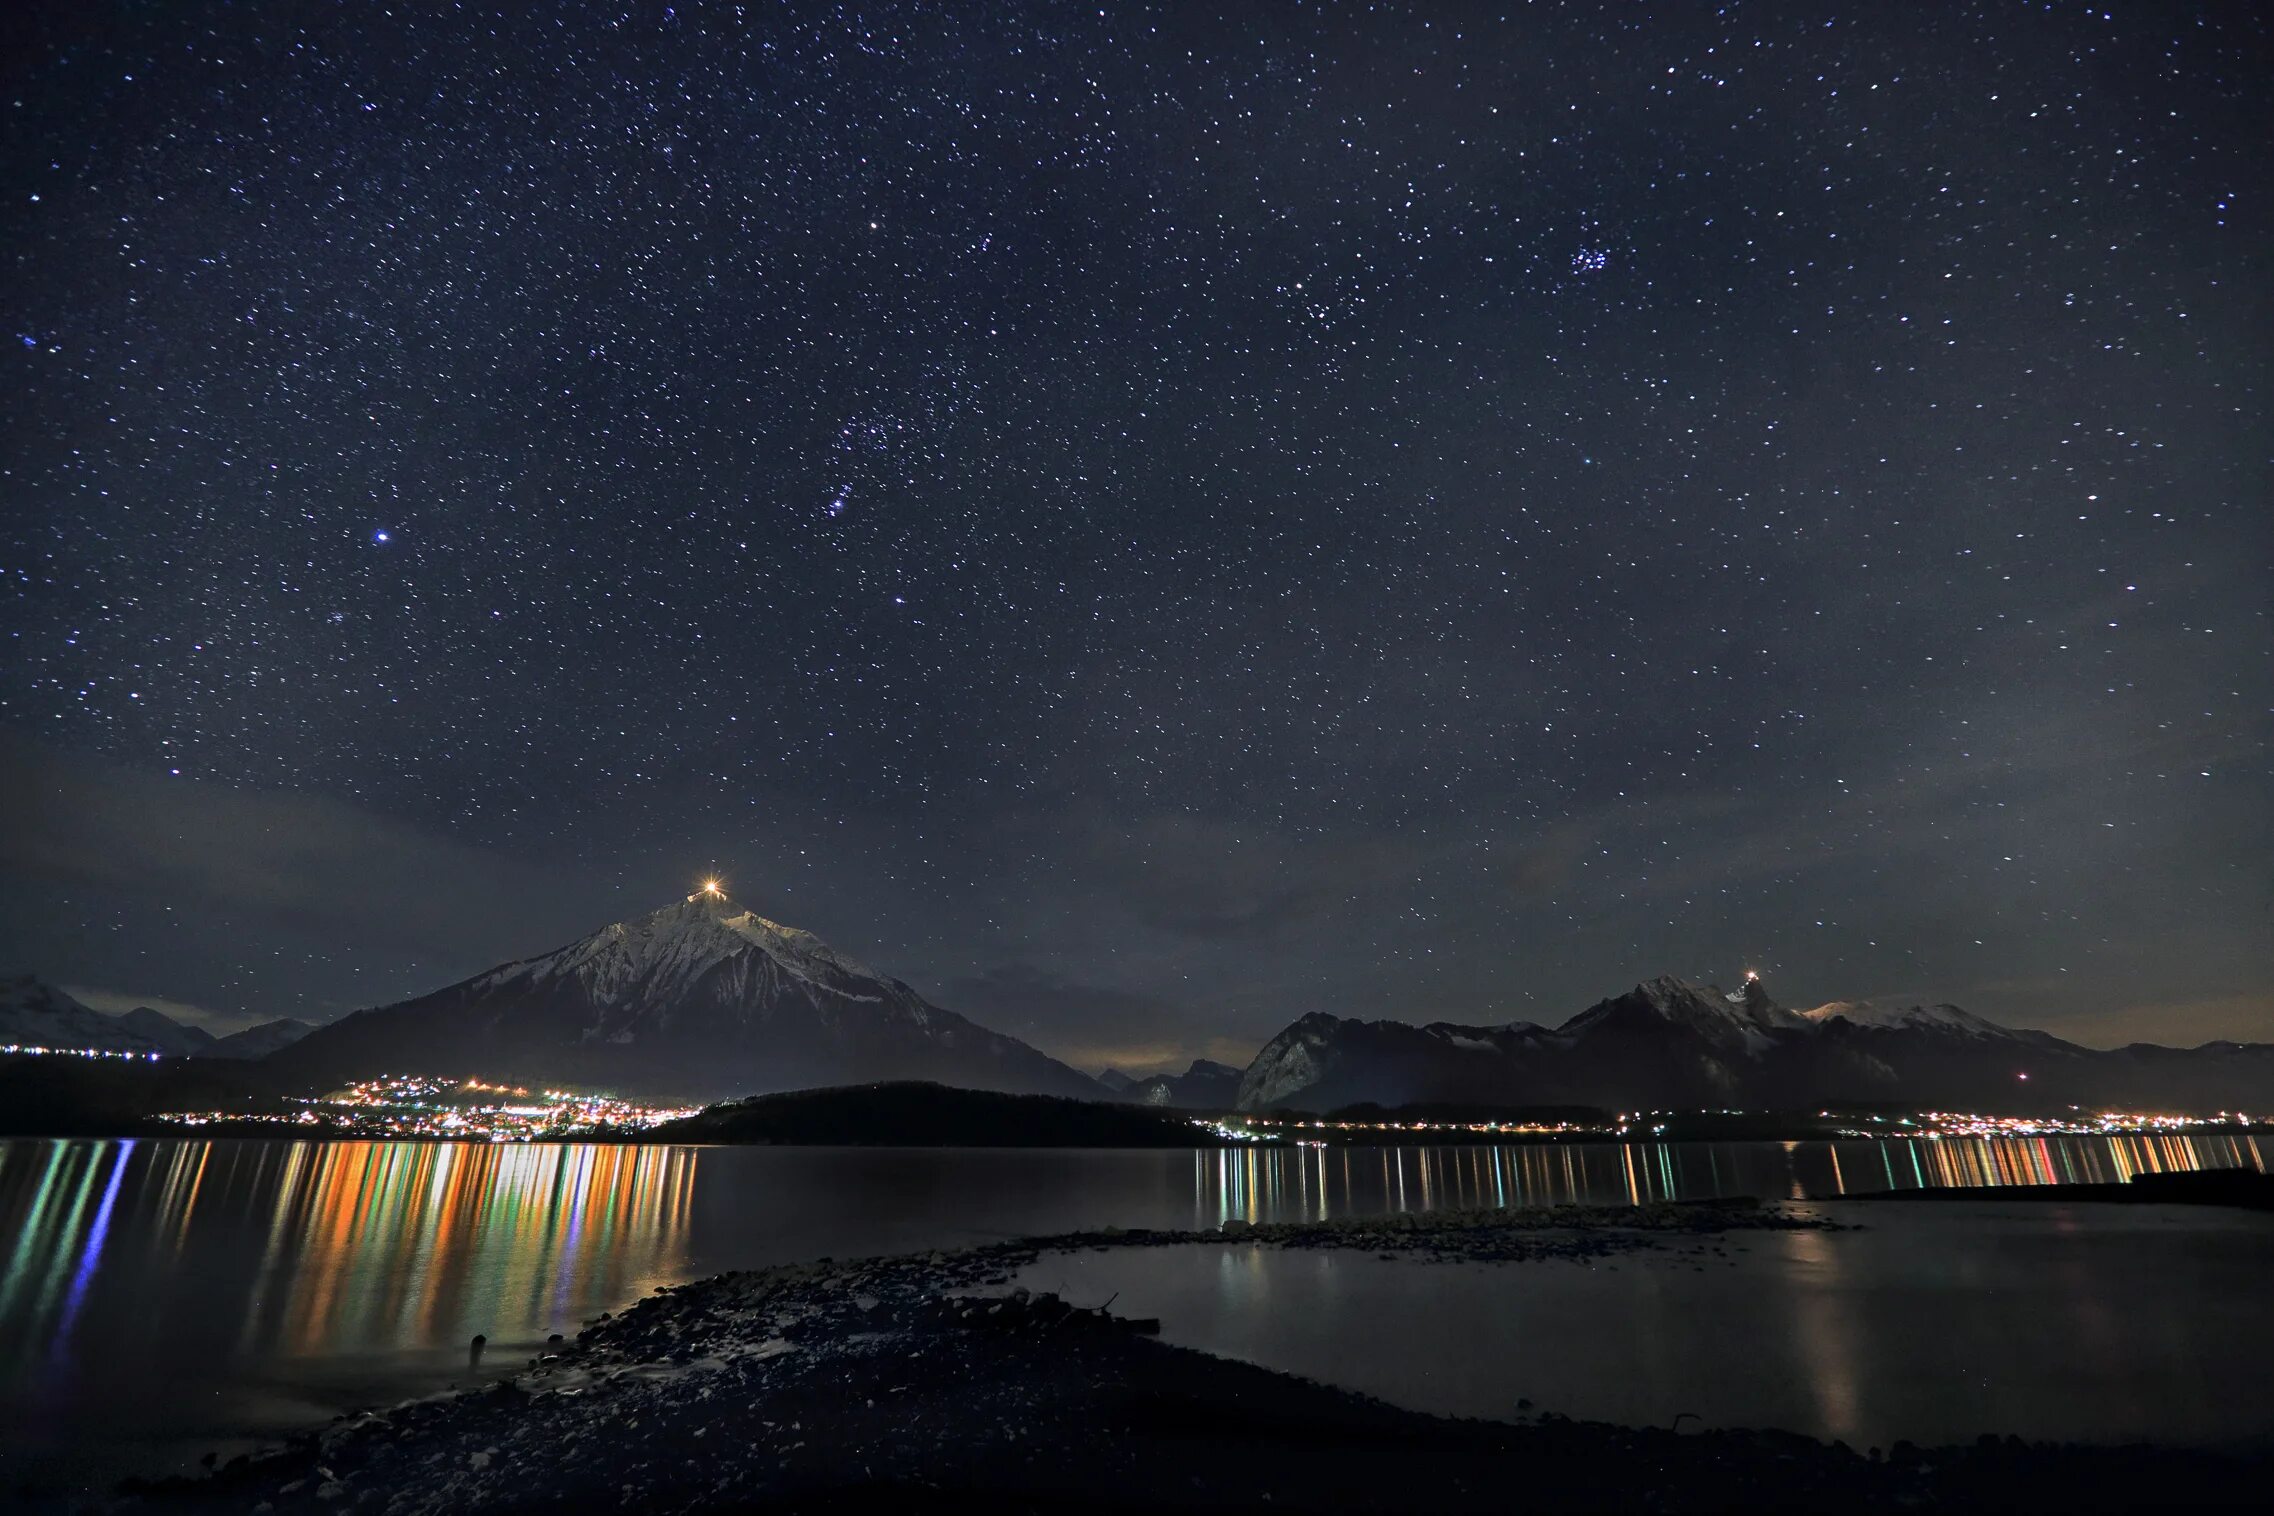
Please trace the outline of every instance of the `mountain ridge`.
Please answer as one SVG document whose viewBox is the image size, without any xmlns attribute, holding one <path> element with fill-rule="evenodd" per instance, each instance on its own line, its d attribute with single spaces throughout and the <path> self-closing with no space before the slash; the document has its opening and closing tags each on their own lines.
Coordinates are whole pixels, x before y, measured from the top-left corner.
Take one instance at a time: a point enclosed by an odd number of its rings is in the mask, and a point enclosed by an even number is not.
<svg viewBox="0 0 2274 1516">
<path fill-rule="evenodd" d="M 420 1071 L 595 1084 L 624 1091 L 710 1098 L 899 1079 L 921 1079 L 1008 1092 L 1098 1097 L 1098 1083 L 1027 1045 L 931 1003 L 902 981 L 883 976 L 807 932 L 738 908 L 721 890 L 707 886 L 673 905 L 607 925 L 546 953 L 509 961 L 426 995 L 360 1011 L 329 1024 L 265 1060 L 277 1073 L 324 1085 L 422 1062 Z"/>
<path fill-rule="evenodd" d="M 1525 1021 L 1496 1026 L 1361 1020 L 1308 1012 L 1269 1040 L 1242 1074 L 1236 1099 L 1241 1111 L 1444 1102 L 1595 1105 L 1616 1108 L 1799 1108 L 1842 1101 L 1948 1103 L 1974 1109 L 2107 1102 L 2212 1109 L 2274 1104 L 2274 1045 L 2213 1043 L 2185 1050 L 2138 1043 L 2115 1051 L 2089 1049 L 2040 1031 L 2007 1028 L 1955 1006 L 1883 1006 L 1851 1000 L 1795 1012 L 1775 1003 L 1754 975 L 1735 992 L 1662 975 L 1598 1002 L 1550 1030 Z"/>
<path fill-rule="evenodd" d="M 0 1044 L 163 1058 L 252 1058 L 290 1041 L 306 1023 L 286 1018 L 220 1037 L 201 1026 L 183 1023 L 147 1005 L 114 1014 L 93 1010 L 64 990 L 31 974 L 0 978 Z"/>
</svg>

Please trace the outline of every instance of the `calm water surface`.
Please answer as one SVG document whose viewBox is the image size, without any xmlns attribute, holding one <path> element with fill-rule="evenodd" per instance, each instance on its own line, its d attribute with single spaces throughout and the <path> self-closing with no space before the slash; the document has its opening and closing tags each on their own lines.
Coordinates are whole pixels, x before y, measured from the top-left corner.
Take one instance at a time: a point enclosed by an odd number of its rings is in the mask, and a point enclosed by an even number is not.
<svg viewBox="0 0 2274 1516">
<path fill-rule="evenodd" d="M 2137 1171 L 2268 1165 L 2274 1143 L 2251 1137 L 1174 1151 L 722 1148 L 223 1141 L 0 1141 L 0 1492 L 96 1485 L 125 1472 L 182 1467 L 208 1447 L 226 1453 L 349 1407 L 384 1402 L 517 1367 L 544 1339 L 661 1285 L 727 1268 L 918 1249 L 1107 1225 L 1183 1227 L 1462 1205 L 1516 1205 L 1750 1194 L 1778 1197 L 1896 1188 L 2116 1179 Z M 1937 1246 L 2000 1248 L 1962 1228 Z M 468 1364 L 469 1338 L 489 1337 L 484 1363 Z M 2137 1311 L 2138 1299 L 2110 1294 L 2108 1312 Z M 1642 1270 L 1602 1276 L 1638 1290 Z M 1897 1297 L 1873 1297 L 1858 1309 L 1892 1310 Z"/>
<path fill-rule="evenodd" d="M 1021 1283 L 1091 1305 L 1116 1295 L 1115 1311 L 1162 1319 L 1164 1340 L 1357 1389 L 1402 1406 L 1444 1414 L 1507 1418 L 1528 1398 L 1537 1409 L 1628 1425 L 1667 1425 L 1688 1411 L 1703 1425 L 1777 1427 L 1863 1447 L 1968 1443 L 1985 1431 L 2045 1440 L 2195 1444 L 2274 1441 L 2274 1400 L 2262 1387 L 2274 1341 L 2274 1217 L 2206 1207 L 1968 1201 L 1932 1206 L 1824 1205 L 1822 1212 L 1862 1230 L 1749 1234 L 1592 1260 L 1495 1265 L 1394 1263 L 1359 1250 L 1284 1251 L 1257 1247 L 1134 1249 L 1045 1257 L 1022 1271 Z"/>
</svg>

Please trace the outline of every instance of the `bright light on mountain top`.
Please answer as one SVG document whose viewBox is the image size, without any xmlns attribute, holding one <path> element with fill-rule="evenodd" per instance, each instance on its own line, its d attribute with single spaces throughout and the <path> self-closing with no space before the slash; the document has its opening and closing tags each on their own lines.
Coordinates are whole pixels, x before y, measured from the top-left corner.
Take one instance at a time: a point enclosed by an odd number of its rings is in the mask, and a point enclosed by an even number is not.
<svg viewBox="0 0 2274 1516">
<path fill-rule="evenodd" d="M 715 876 L 704 879 L 701 886 L 701 893 L 715 897 L 723 894 L 723 881 Z"/>
<path fill-rule="evenodd" d="M 1745 980 L 1749 983 L 1759 982 L 1760 976 L 1756 970 L 1748 969 L 1745 973 Z"/>
</svg>

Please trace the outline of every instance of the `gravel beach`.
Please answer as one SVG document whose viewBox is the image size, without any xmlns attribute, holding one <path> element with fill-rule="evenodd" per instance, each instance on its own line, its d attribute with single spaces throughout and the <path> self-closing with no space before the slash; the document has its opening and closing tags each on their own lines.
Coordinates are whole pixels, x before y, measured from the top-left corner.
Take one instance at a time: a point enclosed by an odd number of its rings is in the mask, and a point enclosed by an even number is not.
<svg viewBox="0 0 2274 1516">
<path fill-rule="evenodd" d="M 1053 1251 L 1132 1246 L 1363 1248 L 1413 1263 L 1591 1257 L 1641 1249 L 1711 1250 L 1736 1231 L 1831 1225 L 1817 1215 L 1742 1202 L 1706 1205 L 1446 1212 L 1195 1232 L 1099 1231 L 974 1249 L 733 1273 L 663 1291 L 559 1344 L 511 1381 L 352 1415 L 269 1454 L 235 1461 L 207 1477 L 128 1486 L 111 1508 L 138 1511 L 369 1511 L 401 1516 L 558 1510 L 644 1512 L 768 1509 L 1242 1509 L 1323 1510 L 2124 1509 L 2257 1504 L 2269 1461 L 2177 1450 L 2048 1446 L 1988 1438 L 1963 1448 L 1858 1450 L 1781 1432 L 1618 1427 L 1537 1415 L 1510 1422 L 1446 1420 L 1153 1340 L 1148 1323 L 1004 1286 L 1015 1269 Z"/>
</svg>

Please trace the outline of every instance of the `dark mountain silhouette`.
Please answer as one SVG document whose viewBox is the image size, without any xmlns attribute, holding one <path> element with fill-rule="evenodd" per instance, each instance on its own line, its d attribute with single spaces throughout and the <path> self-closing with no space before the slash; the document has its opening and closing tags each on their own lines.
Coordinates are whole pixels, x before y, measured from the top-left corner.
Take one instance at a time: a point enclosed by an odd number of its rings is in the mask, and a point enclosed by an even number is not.
<svg viewBox="0 0 2274 1516">
<path fill-rule="evenodd" d="M 684 1100 L 892 1079 L 919 1079 L 975 1088 L 1096 1098 L 1096 1082 L 1027 1045 L 931 1004 L 902 982 L 881 976 L 804 931 L 765 920 L 708 889 L 650 914 L 608 926 L 550 953 L 507 964 L 417 999 L 360 1012 L 320 1028 L 263 1063 L 303 1085 L 326 1086 L 385 1072 L 418 1072 L 574 1084 Z"/>
<path fill-rule="evenodd" d="M 890 1082 L 860 1086 L 770 1094 L 716 1105 L 647 1131 L 642 1140 L 793 1145 L 1184 1147 L 1217 1145 L 1221 1140 L 1187 1119 L 1115 1102 L 952 1088 L 929 1082 Z"/>
<path fill-rule="evenodd" d="M 1230 1110 L 1234 1105 L 1242 1072 L 1239 1068 L 1205 1059 L 1196 1059 L 1182 1074 L 1159 1074 L 1138 1080 L 1109 1069 L 1099 1080 L 1121 1100 L 1154 1107 L 1193 1110 Z"/>
<path fill-rule="evenodd" d="M 1735 993 L 1662 976 L 1594 1005 L 1553 1030 L 1522 1022 L 1495 1027 L 1350 1020 L 1313 1012 L 1272 1038 L 1241 1077 L 1237 1100 L 1243 1110 L 1291 1108 L 1320 1111 L 1356 1104 L 1583 1105 L 1622 1109 L 1801 1109 L 1838 1103 L 2017 1111 L 2103 1105 L 2188 1111 L 2263 1110 L 2274 1103 L 2274 1045 L 2214 1043 L 2187 1050 L 2138 1045 L 2110 1051 L 2088 1049 L 2041 1032 L 2005 1028 L 1952 1005 L 1884 1007 L 1845 1001 L 1798 1013 L 1777 1005 L 1754 979 Z"/>
</svg>

